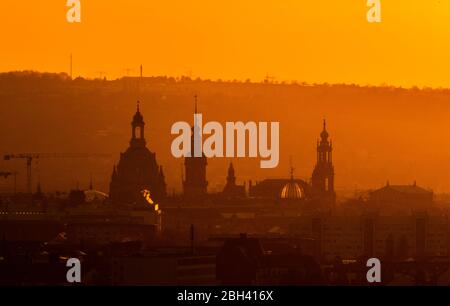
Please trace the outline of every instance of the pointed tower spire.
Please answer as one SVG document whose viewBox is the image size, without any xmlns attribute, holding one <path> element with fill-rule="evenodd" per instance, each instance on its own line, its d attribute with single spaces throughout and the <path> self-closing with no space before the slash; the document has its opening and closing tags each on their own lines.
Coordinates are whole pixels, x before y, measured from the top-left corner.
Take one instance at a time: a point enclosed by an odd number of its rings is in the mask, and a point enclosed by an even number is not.
<svg viewBox="0 0 450 306">
<path fill-rule="evenodd" d="M 202 151 L 202 128 L 201 130 L 202 122 L 202 118 L 201 114 L 198 114 L 198 96 L 195 94 L 194 122 L 193 122 L 191 138 L 191 151 L 190 157 L 185 157 L 185 179 L 183 182 L 184 195 L 189 198 L 193 197 L 199 199 L 207 194 L 207 187 L 208 183 L 206 179 L 206 171 L 207 161 L 205 156 Z"/>
<path fill-rule="evenodd" d="M 230 163 L 228 170 L 227 180 L 227 184 L 230 185 L 235 185 L 236 180 L 234 167 L 233 164 L 234 163 Z"/>
<path fill-rule="evenodd" d="M 326 128 L 326 119 L 324 119 L 323 122 L 323 130 L 320 135 L 322 143 L 327 142 L 328 142 L 328 139 L 329 135 Z"/>
<path fill-rule="evenodd" d="M 234 171 L 234 167 L 232 161 L 229 166 L 228 173 L 232 175 L 233 177 L 235 172 Z"/>
</svg>

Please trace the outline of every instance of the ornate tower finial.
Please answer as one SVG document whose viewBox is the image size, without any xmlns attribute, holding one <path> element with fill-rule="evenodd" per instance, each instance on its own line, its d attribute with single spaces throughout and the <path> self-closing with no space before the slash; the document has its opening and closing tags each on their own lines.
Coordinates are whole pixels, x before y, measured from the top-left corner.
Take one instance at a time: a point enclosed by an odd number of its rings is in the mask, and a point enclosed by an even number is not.
<svg viewBox="0 0 450 306">
<path fill-rule="evenodd" d="M 320 135 L 321 137 L 322 142 L 327 142 L 328 140 L 329 135 L 326 129 L 326 119 L 324 119 L 323 122 L 323 130 Z"/>
<path fill-rule="evenodd" d="M 132 127 L 132 131 L 131 144 L 133 147 L 138 146 L 145 146 L 144 129 L 145 124 L 143 116 L 140 112 L 140 102 L 138 99 L 137 104 L 137 108 L 136 112 L 133 117 L 132 124 L 131 122 Z"/>
<path fill-rule="evenodd" d="M 291 180 L 294 180 L 294 170 L 295 170 L 293 166 L 292 156 L 291 155 L 289 160 L 290 166 L 290 172 Z"/>
</svg>

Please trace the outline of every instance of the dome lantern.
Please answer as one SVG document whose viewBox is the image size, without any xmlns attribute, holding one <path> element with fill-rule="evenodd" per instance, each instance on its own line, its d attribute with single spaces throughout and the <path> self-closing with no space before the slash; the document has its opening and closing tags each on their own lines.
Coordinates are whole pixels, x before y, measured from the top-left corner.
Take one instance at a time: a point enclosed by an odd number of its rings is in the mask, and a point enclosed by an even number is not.
<svg viewBox="0 0 450 306">
<path fill-rule="evenodd" d="M 280 198 L 286 200 L 299 200 L 304 198 L 304 193 L 302 189 L 296 181 L 295 182 L 294 175 L 294 169 L 291 165 L 291 175 L 290 180 L 282 189 L 280 194 Z"/>
</svg>

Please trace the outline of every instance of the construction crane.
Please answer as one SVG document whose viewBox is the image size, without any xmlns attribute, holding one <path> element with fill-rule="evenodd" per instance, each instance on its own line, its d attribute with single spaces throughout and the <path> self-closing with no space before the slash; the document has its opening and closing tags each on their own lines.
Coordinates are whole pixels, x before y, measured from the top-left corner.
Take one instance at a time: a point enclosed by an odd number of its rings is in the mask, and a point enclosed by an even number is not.
<svg viewBox="0 0 450 306">
<path fill-rule="evenodd" d="M 264 83 L 268 84 L 267 83 L 273 84 L 274 83 L 276 78 L 275 76 L 270 76 L 272 75 L 267 74 L 264 80 Z"/>
<path fill-rule="evenodd" d="M 15 159 L 25 159 L 27 167 L 27 189 L 29 194 L 32 194 L 32 164 L 33 160 L 38 160 L 44 158 L 101 158 L 111 156 L 106 154 L 75 154 L 53 153 L 23 153 L 19 154 L 10 154 L 4 155 L 4 160 L 9 161 Z"/>
</svg>

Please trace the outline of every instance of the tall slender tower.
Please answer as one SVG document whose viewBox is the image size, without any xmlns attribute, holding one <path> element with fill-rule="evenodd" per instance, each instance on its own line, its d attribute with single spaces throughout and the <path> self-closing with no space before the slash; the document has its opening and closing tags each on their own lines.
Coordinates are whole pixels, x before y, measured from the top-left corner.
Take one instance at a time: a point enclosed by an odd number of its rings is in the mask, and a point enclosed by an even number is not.
<svg viewBox="0 0 450 306">
<path fill-rule="evenodd" d="M 326 122 L 324 119 L 323 126 L 323 130 L 320 135 L 320 139 L 317 144 L 317 160 L 312 176 L 312 185 L 313 191 L 315 195 L 321 198 L 325 198 L 330 200 L 335 201 L 334 178 L 334 167 L 332 161 L 332 143 L 329 139 L 329 135 L 326 128 Z"/>
<path fill-rule="evenodd" d="M 195 157 L 195 147 L 194 136 L 201 133 L 200 128 L 194 120 L 194 126 L 192 127 L 191 146 L 191 152 L 190 157 L 186 157 L 184 162 L 185 168 L 185 179 L 183 183 L 184 193 L 184 197 L 194 199 L 203 198 L 207 193 L 207 187 L 208 183 L 206 179 L 206 174 L 207 160 L 206 156 L 202 153 L 201 157 Z M 198 114 L 197 109 L 197 96 L 195 96 L 195 106 L 194 115 Z"/>
<path fill-rule="evenodd" d="M 227 181 L 227 185 L 234 186 L 236 185 L 236 181 L 235 172 L 233 165 L 233 163 L 230 163 L 228 171 Z"/>
</svg>

